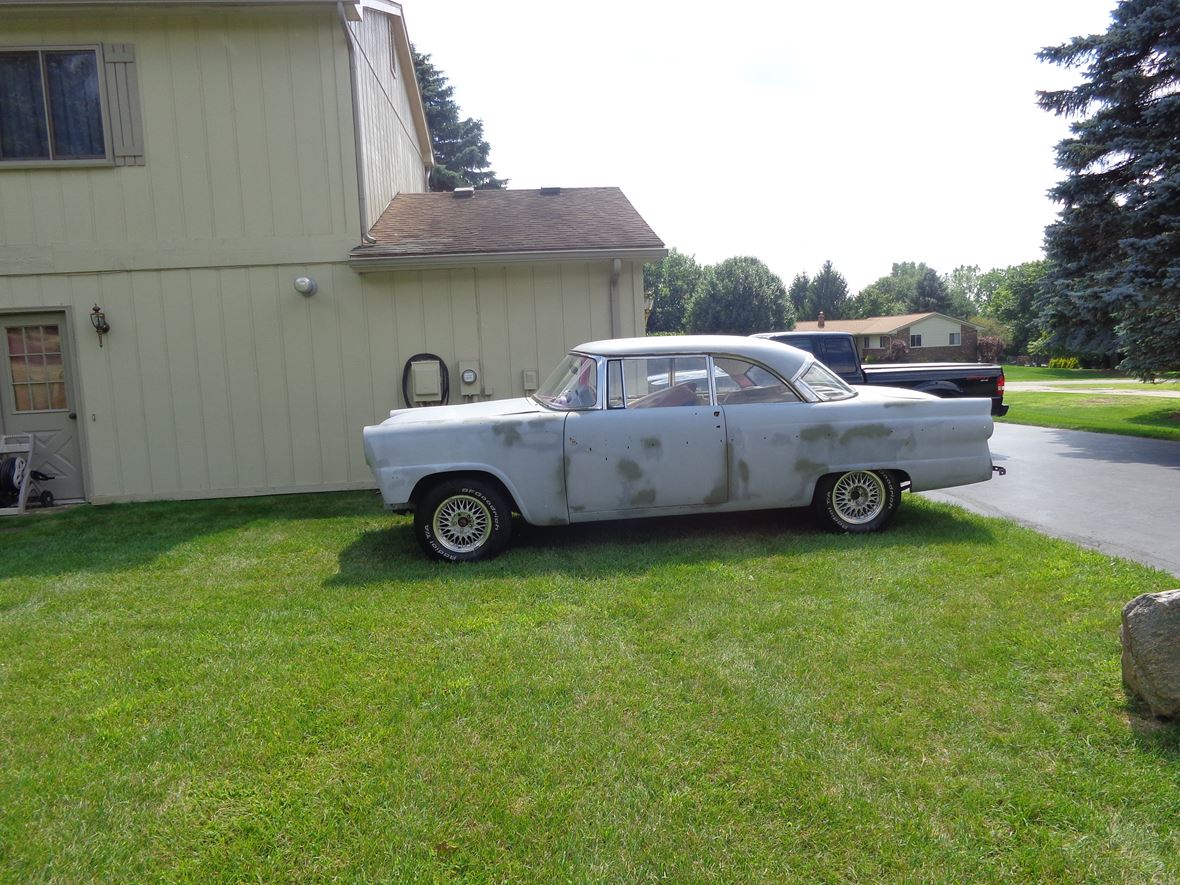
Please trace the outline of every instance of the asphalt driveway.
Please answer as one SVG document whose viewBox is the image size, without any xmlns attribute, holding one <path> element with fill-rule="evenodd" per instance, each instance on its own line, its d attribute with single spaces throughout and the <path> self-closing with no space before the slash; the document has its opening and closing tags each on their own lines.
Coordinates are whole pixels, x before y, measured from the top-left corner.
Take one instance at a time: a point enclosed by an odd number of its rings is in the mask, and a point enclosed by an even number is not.
<svg viewBox="0 0 1180 885">
<path fill-rule="evenodd" d="M 991 441 L 994 463 L 1006 467 L 1008 474 L 985 483 L 923 494 L 932 499 L 961 505 L 977 513 L 1011 519 L 1040 531 L 1107 553 L 1137 561 L 1180 577 L 1180 442 L 998 423 Z"/>
</svg>

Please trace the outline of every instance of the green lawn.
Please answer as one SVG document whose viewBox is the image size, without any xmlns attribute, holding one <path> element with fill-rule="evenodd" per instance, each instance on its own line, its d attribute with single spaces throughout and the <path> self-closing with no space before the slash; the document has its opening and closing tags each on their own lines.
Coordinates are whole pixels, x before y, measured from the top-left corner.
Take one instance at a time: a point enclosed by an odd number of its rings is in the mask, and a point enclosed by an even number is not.
<svg viewBox="0 0 1180 885">
<path fill-rule="evenodd" d="M 418 555 L 407 518 L 384 515 L 372 493 L 106 507 L 0 522 L 0 881 L 750 881 L 1180 881 L 1180 729 L 1162 726 L 1128 705 L 1120 684 L 1118 631 L 1120 606 L 1139 593 L 1174 588 L 1176 578 L 909 496 L 891 530 L 867 538 L 820 533 L 803 514 L 775 513 L 518 530 L 518 545 L 494 562 L 465 568 L 427 563 Z"/>
<path fill-rule="evenodd" d="M 1079 369 L 1051 369 L 1044 367 L 1019 366 L 1010 364 L 1006 364 L 1002 367 L 1007 381 L 1037 381 L 1070 380 L 1105 379 L 1125 379 L 1129 377 L 1113 370 Z"/>
<path fill-rule="evenodd" d="M 1011 406 L 1008 416 L 997 420 L 1013 423 L 1102 432 L 1180 441 L 1180 399 L 1118 395 L 1008 391 L 1004 401 Z M 1159 385 L 1167 389 L 1173 385 Z"/>
</svg>

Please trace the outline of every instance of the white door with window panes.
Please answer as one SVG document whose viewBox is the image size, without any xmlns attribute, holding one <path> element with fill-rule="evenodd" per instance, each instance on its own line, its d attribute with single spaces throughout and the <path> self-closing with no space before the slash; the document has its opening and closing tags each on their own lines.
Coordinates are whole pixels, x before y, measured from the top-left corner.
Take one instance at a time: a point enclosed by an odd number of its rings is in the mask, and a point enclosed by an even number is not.
<svg viewBox="0 0 1180 885">
<path fill-rule="evenodd" d="M 35 446 L 31 467 L 54 478 L 41 483 L 43 489 L 51 491 L 58 501 L 84 500 L 81 452 L 71 381 L 71 369 L 64 313 L 35 314 L 0 315 L 0 426 L 5 434 L 29 433 L 35 437 Z"/>
</svg>

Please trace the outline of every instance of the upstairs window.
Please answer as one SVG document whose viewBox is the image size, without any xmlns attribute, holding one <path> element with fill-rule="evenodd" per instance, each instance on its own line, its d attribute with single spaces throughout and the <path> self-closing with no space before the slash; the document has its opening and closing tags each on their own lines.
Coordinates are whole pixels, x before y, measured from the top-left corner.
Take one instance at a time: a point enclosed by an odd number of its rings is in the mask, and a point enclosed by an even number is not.
<svg viewBox="0 0 1180 885">
<path fill-rule="evenodd" d="M 105 137 L 97 51 L 92 49 L 0 51 L 0 161 L 37 161 L 104 160 L 108 157 Z"/>
<path fill-rule="evenodd" d="M 144 165 L 143 134 L 134 50 L 130 44 L 105 44 L 101 46 L 0 47 L 0 166 L 93 165 Z"/>
</svg>

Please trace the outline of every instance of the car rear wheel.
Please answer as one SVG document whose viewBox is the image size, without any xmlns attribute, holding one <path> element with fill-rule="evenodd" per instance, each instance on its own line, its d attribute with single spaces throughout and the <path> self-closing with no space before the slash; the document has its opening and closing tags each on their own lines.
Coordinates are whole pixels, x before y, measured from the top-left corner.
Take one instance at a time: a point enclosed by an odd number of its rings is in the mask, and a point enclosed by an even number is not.
<svg viewBox="0 0 1180 885">
<path fill-rule="evenodd" d="M 477 479 L 458 478 L 440 481 L 422 497 L 415 509 L 415 533 L 425 553 L 432 558 L 448 561 L 478 561 L 495 557 L 507 546 L 511 531 L 511 508 L 503 493 L 493 484 Z"/>
<path fill-rule="evenodd" d="M 823 477 L 817 485 L 813 507 L 834 531 L 864 533 L 876 531 L 883 528 L 896 511 L 900 503 L 901 489 L 895 477 L 887 471 L 855 470 Z"/>
</svg>

